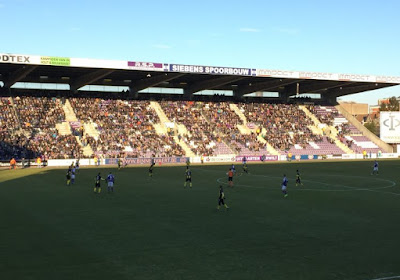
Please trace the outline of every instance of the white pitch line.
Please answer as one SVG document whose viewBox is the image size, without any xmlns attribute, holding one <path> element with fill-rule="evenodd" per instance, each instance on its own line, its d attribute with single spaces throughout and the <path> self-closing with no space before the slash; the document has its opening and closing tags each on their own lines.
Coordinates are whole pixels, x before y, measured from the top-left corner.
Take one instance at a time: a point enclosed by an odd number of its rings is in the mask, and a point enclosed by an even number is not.
<svg viewBox="0 0 400 280">
<path fill-rule="evenodd" d="M 322 192 L 320 191 L 328 192 L 351 191 L 367 191 L 380 193 L 385 194 L 389 194 L 397 196 L 400 196 L 400 193 L 380 191 L 379 190 L 396 186 L 396 182 L 390 180 L 379 178 L 374 178 L 374 179 L 391 183 L 390 185 L 378 188 L 371 189 L 365 188 L 358 188 L 350 186 L 343 185 L 337 184 L 332 184 L 310 180 L 304 180 L 302 181 L 315 183 L 333 187 L 338 186 L 348 188 L 347 190 L 337 190 L 333 189 L 329 190 L 319 189 L 293 189 L 296 191 L 317 191 Z M 251 176 L 256 176 L 270 178 L 275 178 L 280 179 L 281 177 L 265 175 L 257 174 L 248 174 Z M 264 187 L 253 186 L 249 185 L 236 184 L 236 186 L 239 186 L 252 188 L 265 189 Z M 343 177 L 358 178 L 366 179 L 366 177 L 358 176 L 354 176 L 342 175 Z M 221 184 L 228 184 L 220 180 L 225 178 L 224 177 L 216 179 L 216 181 Z M 220 172 L 215 170 L 206 170 L 201 169 L 202 171 L 211 172 L 209 171 Z M 338 175 L 325 174 L 325 176 L 336 176 Z M 289 178 L 292 179 L 294 178 Z"/>
<path fill-rule="evenodd" d="M 370 279 L 371 280 L 384 280 L 395 279 L 399 279 L 400 278 L 400 274 L 399 276 L 393 276 L 380 278 Z"/>
</svg>

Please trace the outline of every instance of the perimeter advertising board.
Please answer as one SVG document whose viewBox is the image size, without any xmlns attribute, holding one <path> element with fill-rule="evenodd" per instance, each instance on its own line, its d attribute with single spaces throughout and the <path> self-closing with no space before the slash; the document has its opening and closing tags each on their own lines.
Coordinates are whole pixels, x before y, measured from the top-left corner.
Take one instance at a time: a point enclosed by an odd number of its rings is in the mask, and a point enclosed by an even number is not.
<svg viewBox="0 0 400 280">
<path fill-rule="evenodd" d="M 381 112 L 380 115 L 380 136 L 381 140 L 387 143 L 400 143 L 400 112 L 389 112 L 385 111 L 387 112 Z"/>
</svg>

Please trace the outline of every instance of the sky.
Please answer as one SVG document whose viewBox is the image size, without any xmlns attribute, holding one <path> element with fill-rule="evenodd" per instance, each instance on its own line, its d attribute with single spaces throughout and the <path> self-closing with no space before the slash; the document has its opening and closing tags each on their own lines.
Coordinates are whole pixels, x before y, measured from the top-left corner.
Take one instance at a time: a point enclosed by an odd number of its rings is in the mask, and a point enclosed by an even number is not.
<svg viewBox="0 0 400 280">
<path fill-rule="evenodd" d="M 0 11 L 2 26 L 0 41 L 0 52 L 67 57 L 206 65 L 339 73 L 400 76 L 400 0 L 334 0 L 271 1 L 265 0 L 242 1 L 236 0 L 169 0 L 135 1 L 72 0 L 66 1 L 0 0 Z M 342 97 L 342 100 L 376 104 L 378 99 L 400 95 L 400 85 L 395 87 Z"/>
</svg>

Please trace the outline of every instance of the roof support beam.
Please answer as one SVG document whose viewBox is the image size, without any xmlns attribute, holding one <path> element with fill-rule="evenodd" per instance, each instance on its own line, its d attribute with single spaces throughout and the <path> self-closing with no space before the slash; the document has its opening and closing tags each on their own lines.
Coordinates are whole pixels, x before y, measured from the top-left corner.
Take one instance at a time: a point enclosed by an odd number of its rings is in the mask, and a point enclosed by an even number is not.
<svg viewBox="0 0 400 280">
<path fill-rule="evenodd" d="M 243 96 L 243 95 L 259 91 L 266 91 L 279 87 L 286 86 L 302 81 L 302 80 L 279 79 L 278 79 L 274 79 L 266 82 L 252 83 L 248 85 L 244 86 L 239 86 L 235 93 L 236 96 Z"/>
<path fill-rule="evenodd" d="M 71 80 L 70 87 L 71 91 L 73 91 L 73 92 L 77 90 L 83 86 L 90 84 L 98 80 L 103 78 L 108 75 L 114 72 L 116 70 L 105 69 L 101 69 L 84 75 L 72 81 Z"/>
<path fill-rule="evenodd" d="M 147 78 L 137 81 L 136 81 L 129 86 L 129 89 L 131 93 L 137 92 L 145 89 L 151 87 L 153 87 L 161 83 L 170 81 L 172 80 L 180 77 L 185 75 L 187 74 L 179 73 L 164 73 L 155 76 L 151 76 Z"/>
<path fill-rule="evenodd" d="M 204 90 L 216 88 L 224 85 L 230 83 L 238 81 L 243 79 L 246 77 L 236 76 L 224 76 L 226 77 L 221 77 L 213 78 L 206 80 L 198 82 L 193 83 L 189 85 L 188 86 L 184 91 L 185 91 L 185 95 L 191 95 L 194 93 Z"/>
<path fill-rule="evenodd" d="M 23 79 L 30 73 L 38 67 L 36 66 L 24 66 L 9 74 L 4 80 L 4 86 L 5 88 L 9 88 L 22 79 Z"/>
</svg>

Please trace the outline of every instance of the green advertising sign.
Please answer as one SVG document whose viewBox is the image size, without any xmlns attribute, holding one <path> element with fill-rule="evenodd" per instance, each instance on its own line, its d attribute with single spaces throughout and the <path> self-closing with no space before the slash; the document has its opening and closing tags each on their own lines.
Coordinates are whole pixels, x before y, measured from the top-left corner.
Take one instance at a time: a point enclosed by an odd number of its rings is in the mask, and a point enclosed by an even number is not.
<svg viewBox="0 0 400 280">
<path fill-rule="evenodd" d="M 44 65 L 65 66 L 70 66 L 70 58 L 62 57 L 58 57 L 42 56 L 41 59 L 41 64 Z"/>
</svg>

